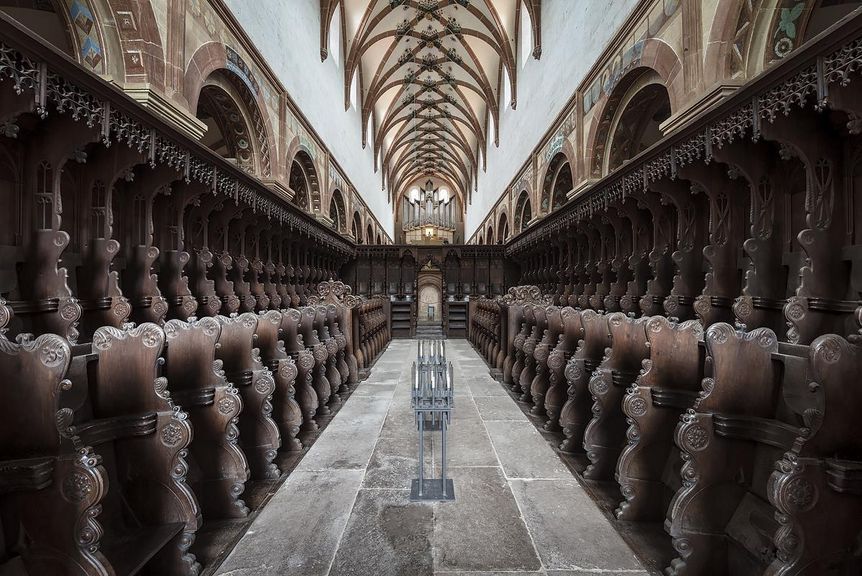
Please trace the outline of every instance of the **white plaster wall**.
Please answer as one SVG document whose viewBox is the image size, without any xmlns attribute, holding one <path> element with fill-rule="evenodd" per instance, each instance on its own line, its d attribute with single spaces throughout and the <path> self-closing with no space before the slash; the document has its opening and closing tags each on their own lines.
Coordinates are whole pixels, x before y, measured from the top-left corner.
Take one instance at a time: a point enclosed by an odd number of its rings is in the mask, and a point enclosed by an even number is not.
<svg viewBox="0 0 862 576">
<path fill-rule="evenodd" d="M 324 62 L 320 61 L 320 17 L 319 0 L 226 0 L 227 4 L 308 120 L 385 230 L 392 236 L 394 231 L 393 213 L 387 199 L 388 194 L 381 189 L 381 174 L 374 171 L 373 153 L 370 145 L 363 150 L 361 144 L 361 117 L 356 107 L 344 112 L 343 68 L 344 58 L 340 56 L 337 68 L 331 56 Z M 569 0 L 551 0 L 565 3 Z"/>
<path fill-rule="evenodd" d="M 637 4 L 637 0 L 543 0 L 542 5 L 542 57 L 537 61 L 531 57 L 518 73 L 517 110 L 506 108 L 500 115 L 500 147 L 495 149 L 492 138 L 488 151 L 487 172 L 479 171 L 478 190 L 474 192 L 472 204 L 468 206 L 465 228 L 465 238 L 469 239 L 502 193 L 516 175 L 592 66 L 608 42 Z"/>
</svg>

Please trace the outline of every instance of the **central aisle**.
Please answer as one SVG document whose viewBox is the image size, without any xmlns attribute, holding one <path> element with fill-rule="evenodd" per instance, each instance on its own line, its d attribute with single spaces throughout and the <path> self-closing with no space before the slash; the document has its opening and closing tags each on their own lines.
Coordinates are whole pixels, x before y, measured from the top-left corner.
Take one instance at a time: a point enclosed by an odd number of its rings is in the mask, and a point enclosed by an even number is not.
<svg viewBox="0 0 862 576">
<path fill-rule="evenodd" d="M 361 383 L 216 573 L 222 576 L 261 575 L 308 576 L 415 576 L 468 573 L 474 576 L 501 574 L 562 576 L 647 574 L 625 543 L 501 385 L 490 377 L 486 365 L 466 340 L 447 340 L 447 353 L 455 368 L 455 411 L 449 437 L 449 474 L 455 481 L 456 502 L 410 503 L 410 481 L 417 475 L 417 433 L 410 407 L 410 368 L 416 352 L 416 341 L 394 340 L 375 365 L 368 380 Z M 439 433 L 426 433 L 427 467 L 438 461 Z"/>
</svg>

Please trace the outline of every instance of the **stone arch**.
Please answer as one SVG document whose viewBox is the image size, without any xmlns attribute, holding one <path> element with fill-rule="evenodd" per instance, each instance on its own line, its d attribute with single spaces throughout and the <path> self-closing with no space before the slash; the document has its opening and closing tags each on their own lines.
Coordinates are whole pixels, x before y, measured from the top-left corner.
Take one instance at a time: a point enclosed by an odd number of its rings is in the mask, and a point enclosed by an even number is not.
<svg viewBox="0 0 862 576">
<path fill-rule="evenodd" d="M 197 113 L 204 90 L 214 79 L 219 77 L 230 84 L 238 107 L 246 113 L 249 124 L 249 130 L 259 148 L 259 175 L 265 178 L 273 177 L 273 171 L 278 169 L 278 163 L 272 125 L 262 91 L 254 75 L 236 51 L 218 42 L 209 42 L 200 47 L 191 58 L 187 68 L 184 80 L 184 95 L 189 104 L 189 109 Z"/>
<path fill-rule="evenodd" d="M 382 245 L 383 243 L 383 241 L 382 236 L 380 232 L 378 232 L 376 238 L 376 244 L 378 245 Z"/>
<path fill-rule="evenodd" d="M 510 230 L 509 231 L 508 215 L 506 211 L 504 211 L 498 216 L 497 227 L 497 232 L 496 237 L 501 243 L 505 243 L 508 238 Z"/>
<path fill-rule="evenodd" d="M 574 180 L 571 159 L 562 151 L 557 153 L 547 165 L 541 182 L 540 212 L 546 214 L 563 205 L 567 201 L 568 192 L 572 190 Z"/>
<path fill-rule="evenodd" d="M 343 196 L 340 190 L 336 188 L 331 195 L 328 214 L 337 230 L 342 232 L 346 230 L 346 209 Z"/>
<path fill-rule="evenodd" d="M 239 167 L 248 172 L 263 177 L 272 177 L 271 140 L 262 117 L 247 87 L 231 72 L 224 70 L 216 70 L 207 79 L 197 97 L 196 117 L 207 125 L 207 131 L 201 139 L 202 143 L 215 152 L 235 162 Z"/>
<path fill-rule="evenodd" d="M 489 222 L 487 228 L 485 236 L 486 242 L 487 244 L 491 245 L 495 244 L 494 231 L 493 224 Z"/>
<path fill-rule="evenodd" d="M 477 244 L 481 245 L 485 244 L 485 241 L 484 234 L 480 231 L 477 241 Z"/>
<path fill-rule="evenodd" d="M 610 173 L 660 140 L 663 136 L 659 126 L 671 116 L 670 104 L 667 91 L 658 76 L 654 73 L 647 71 L 636 80 L 620 102 L 611 121 L 609 135 L 609 144 L 605 146 L 603 162 L 603 174 Z"/>
<path fill-rule="evenodd" d="M 518 234 L 526 229 L 533 216 L 531 200 L 527 190 L 523 190 L 519 195 L 515 205 L 514 233 Z"/>
<path fill-rule="evenodd" d="M 314 162 L 310 153 L 306 148 L 300 147 L 291 161 L 291 167 L 289 173 L 288 185 L 294 194 L 292 202 L 305 211 L 310 212 L 320 209 L 320 201 L 319 180 Z"/>
<path fill-rule="evenodd" d="M 622 78 L 613 91 L 598 108 L 591 126 L 587 149 L 589 155 L 587 161 L 591 178 L 600 178 L 607 173 L 607 161 L 610 144 L 621 117 L 628 107 L 629 103 L 636 97 L 640 91 L 654 85 L 659 85 L 664 89 L 670 110 L 669 115 L 673 114 L 675 108 L 666 84 L 661 75 L 655 69 L 647 67 L 638 67 L 627 74 Z"/>
<path fill-rule="evenodd" d="M 362 224 L 361 216 L 359 211 L 354 211 L 352 219 L 351 228 L 351 233 L 354 235 L 356 243 L 361 244 L 363 243 L 362 235 L 361 234 L 363 229 Z"/>
<path fill-rule="evenodd" d="M 372 224 L 368 223 L 366 227 L 365 240 L 365 244 L 373 244 L 374 238 L 374 233 Z"/>
</svg>

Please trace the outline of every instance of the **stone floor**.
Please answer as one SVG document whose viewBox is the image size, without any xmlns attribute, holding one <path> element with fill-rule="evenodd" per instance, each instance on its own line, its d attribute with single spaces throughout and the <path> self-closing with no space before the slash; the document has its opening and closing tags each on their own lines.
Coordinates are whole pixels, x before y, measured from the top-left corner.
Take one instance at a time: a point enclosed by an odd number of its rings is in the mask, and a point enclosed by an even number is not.
<svg viewBox="0 0 862 576">
<path fill-rule="evenodd" d="M 609 522 L 503 387 L 489 376 L 486 365 L 466 340 L 447 340 L 447 355 L 454 365 L 456 390 L 455 411 L 449 437 L 449 474 L 455 481 L 456 502 L 410 503 L 410 482 L 417 474 L 417 435 L 410 406 L 410 367 L 415 354 L 415 341 L 395 340 L 377 362 L 369 378 L 359 386 L 216 572 L 222 576 L 259 575 L 308 576 L 465 575 L 567 576 L 649 574 Z M 437 467 L 439 435 L 426 433 L 426 469 Z"/>
</svg>

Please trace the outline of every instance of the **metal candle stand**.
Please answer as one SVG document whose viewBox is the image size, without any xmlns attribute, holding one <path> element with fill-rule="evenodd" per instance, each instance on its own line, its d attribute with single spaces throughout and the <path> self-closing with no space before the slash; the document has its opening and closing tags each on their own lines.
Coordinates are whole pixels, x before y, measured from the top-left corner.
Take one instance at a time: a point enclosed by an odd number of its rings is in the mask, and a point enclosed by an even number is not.
<svg viewBox="0 0 862 576">
<path fill-rule="evenodd" d="M 455 500 L 453 480 L 446 478 L 447 428 L 451 420 L 451 415 L 454 404 L 453 387 L 453 369 L 451 363 L 446 362 L 445 342 L 441 340 L 419 340 L 417 358 L 413 365 L 412 394 L 411 401 L 419 431 L 419 478 L 412 480 L 410 500 Z M 437 479 L 426 479 L 424 473 L 424 433 L 428 423 L 428 430 L 441 430 L 441 477 Z"/>
</svg>

